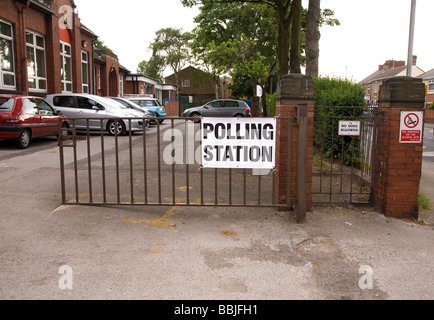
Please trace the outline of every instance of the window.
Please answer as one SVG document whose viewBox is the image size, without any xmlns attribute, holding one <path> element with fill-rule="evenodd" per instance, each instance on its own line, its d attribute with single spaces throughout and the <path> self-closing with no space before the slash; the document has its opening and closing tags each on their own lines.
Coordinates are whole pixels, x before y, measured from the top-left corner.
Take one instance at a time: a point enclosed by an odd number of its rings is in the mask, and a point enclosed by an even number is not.
<svg viewBox="0 0 434 320">
<path fill-rule="evenodd" d="M 39 108 L 40 114 L 47 115 L 54 115 L 55 113 L 52 107 L 45 101 L 41 99 L 36 98 L 35 100 Z"/>
<path fill-rule="evenodd" d="M 123 97 L 124 93 L 123 74 L 120 74 L 119 77 L 119 93 L 120 97 Z"/>
<path fill-rule="evenodd" d="M 98 67 L 97 74 L 97 86 L 98 90 L 101 90 L 101 67 Z"/>
<path fill-rule="evenodd" d="M 190 87 L 190 80 L 182 80 L 182 85 L 181 83 L 182 87 Z"/>
<path fill-rule="evenodd" d="M 93 109 L 104 110 L 104 108 L 102 105 L 95 101 L 94 100 L 82 97 L 77 97 L 77 103 L 79 108 L 84 109 Z"/>
<path fill-rule="evenodd" d="M 428 91 L 434 91 L 434 80 L 430 80 L 428 84 Z"/>
<path fill-rule="evenodd" d="M 82 63 L 81 61 L 82 69 L 82 92 L 85 93 L 89 93 L 89 85 L 88 66 L 88 54 L 86 51 L 82 51 Z"/>
<path fill-rule="evenodd" d="M 62 92 L 72 92 L 72 74 L 71 51 L 71 45 L 65 42 L 60 41 L 60 45 L 61 65 L 60 64 L 61 71 Z"/>
<path fill-rule="evenodd" d="M 15 76 L 13 52 L 13 38 L 12 25 L 8 23 L 4 22 L 0 20 L 0 88 L 15 88 Z"/>
<path fill-rule="evenodd" d="M 375 82 L 374 85 L 374 94 L 378 93 L 378 82 Z"/>
<path fill-rule="evenodd" d="M 46 67 L 45 50 L 45 41 L 44 37 L 38 34 L 28 31 L 26 33 L 27 66 L 28 82 L 29 90 L 34 91 L 47 91 Z"/>
<path fill-rule="evenodd" d="M 224 101 L 219 100 L 211 102 L 207 105 L 212 107 L 215 108 L 219 108 L 224 107 Z"/>
<path fill-rule="evenodd" d="M 226 101 L 225 103 L 225 107 L 236 108 L 238 107 L 238 102 L 236 101 Z"/>
<path fill-rule="evenodd" d="M 23 100 L 23 111 L 25 114 L 34 115 L 39 114 L 39 112 L 36 103 L 31 99 L 26 98 L 24 99 Z"/>
<path fill-rule="evenodd" d="M 71 96 L 55 96 L 53 99 L 53 104 L 56 106 L 71 108 L 75 107 L 74 106 L 74 98 Z"/>
</svg>

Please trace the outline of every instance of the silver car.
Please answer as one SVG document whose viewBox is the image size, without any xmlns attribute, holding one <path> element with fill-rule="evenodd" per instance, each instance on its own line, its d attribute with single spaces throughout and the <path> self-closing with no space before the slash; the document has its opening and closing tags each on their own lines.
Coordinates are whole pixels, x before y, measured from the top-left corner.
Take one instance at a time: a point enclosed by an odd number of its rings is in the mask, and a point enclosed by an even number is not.
<svg viewBox="0 0 434 320">
<path fill-rule="evenodd" d="M 183 117 L 193 117 L 197 118 L 202 117 L 250 117 L 251 115 L 250 108 L 246 102 L 241 100 L 223 99 L 218 100 L 214 100 L 204 105 L 199 107 L 195 107 L 187 109 L 183 112 Z"/>
<path fill-rule="evenodd" d="M 125 107 L 117 102 L 107 98 L 95 95 L 74 93 L 64 93 L 60 94 L 49 94 L 44 98 L 57 110 L 61 111 L 65 118 L 76 119 L 76 129 L 87 129 L 86 119 L 89 119 L 89 130 L 101 130 L 101 119 L 103 119 L 103 130 L 107 130 L 110 135 L 115 135 L 117 129 L 117 135 L 123 135 L 127 132 L 132 132 L 143 131 L 143 113 Z M 135 118 L 130 121 L 127 118 Z M 131 122 L 131 129 L 129 124 Z"/>
</svg>

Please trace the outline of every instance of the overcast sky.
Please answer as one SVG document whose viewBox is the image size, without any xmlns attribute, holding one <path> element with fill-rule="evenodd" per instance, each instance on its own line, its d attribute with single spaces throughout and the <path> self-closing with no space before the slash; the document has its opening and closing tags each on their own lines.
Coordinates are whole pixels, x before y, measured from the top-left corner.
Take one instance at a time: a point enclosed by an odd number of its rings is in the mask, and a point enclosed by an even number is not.
<svg viewBox="0 0 434 320">
<path fill-rule="evenodd" d="M 379 68 L 377 66 L 391 59 L 407 61 L 411 0 L 321 0 L 321 7 L 334 10 L 336 18 L 340 20 L 342 26 L 321 28 L 319 75 L 345 77 L 358 82 Z M 193 19 L 199 12 L 197 8 L 184 8 L 179 0 L 144 1 L 140 0 L 74 0 L 81 22 L 98 35 L 100 39 L 118 55 L 120 63 L 132 72 L 136 72 L 137 66 L 140 61 L 149 59 L 151 53 L 148 49 L 150 43 L 154 40 L 156 31 L 165 27 L 181 28 L 185 31 L 191 31 L 194 27 Z M 417 64 L 422 70 L 427 71 L 434 68 L 434 41 L 432 21 L 434 12 L 434 0 L 417 0 L 415 31 L 413 54 L 417 56 Z M 306 7 L 309 0 L 303 0 Z"/>
</svg>

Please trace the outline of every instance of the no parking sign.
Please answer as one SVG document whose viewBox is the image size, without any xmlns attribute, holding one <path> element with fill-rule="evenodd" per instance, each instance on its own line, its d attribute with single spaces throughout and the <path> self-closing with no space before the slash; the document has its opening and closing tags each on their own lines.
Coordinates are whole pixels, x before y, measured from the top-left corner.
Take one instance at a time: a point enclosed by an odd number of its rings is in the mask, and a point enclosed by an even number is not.
<svg viewBox="0 0 434 320">
<path fill-rule="evenodd" d="M 423 117 L 423 111 L 401 111 L 400 128 L 400 143 L 422 143 Z"/>
</svg>

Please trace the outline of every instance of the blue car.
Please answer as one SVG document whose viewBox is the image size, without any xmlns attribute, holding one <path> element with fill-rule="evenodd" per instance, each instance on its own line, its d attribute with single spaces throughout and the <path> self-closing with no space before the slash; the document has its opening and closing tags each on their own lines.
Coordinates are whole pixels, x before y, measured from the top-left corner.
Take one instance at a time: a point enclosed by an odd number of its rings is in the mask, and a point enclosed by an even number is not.
<svg viewBox="0 0 434 320">
<path fill-rule="evenodd" d="M 159 103 L 158 99 L 145 97 L 130 97 L 127 99 L 135 103 L 140 106 L 148 109 L 154 112 L 157 116 L 160 123 L 161 123 L 165 120 L 161 118 L 165 118 L 166 116 L 165 108 Z"/>
</svg>

